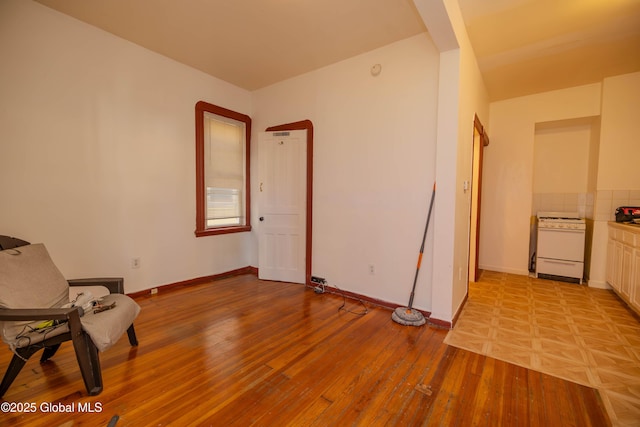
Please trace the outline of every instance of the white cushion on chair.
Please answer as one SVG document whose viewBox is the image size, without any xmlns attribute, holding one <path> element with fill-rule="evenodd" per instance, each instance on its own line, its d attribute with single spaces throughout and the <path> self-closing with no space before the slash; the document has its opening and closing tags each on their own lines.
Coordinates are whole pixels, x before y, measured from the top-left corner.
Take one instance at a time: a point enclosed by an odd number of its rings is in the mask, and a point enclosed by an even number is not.
<svg viewBox="0 0 640 427">
<path fill-rule="evenodd" d="M 125 295 L 119 294 L 110 294 L 102 298 L 101 304 L 105 305 L 109 305 L 115 302 L 116 304 L 114 308 L 97 313 L 92 310 L 84 313 L 86 314 L 81 318 L 82 327 L 87 333 L 100 351 L 104 351 L 116 343 L 133 322 L 141 310 L 139 306 L 133 299 Z"/>
</svg>

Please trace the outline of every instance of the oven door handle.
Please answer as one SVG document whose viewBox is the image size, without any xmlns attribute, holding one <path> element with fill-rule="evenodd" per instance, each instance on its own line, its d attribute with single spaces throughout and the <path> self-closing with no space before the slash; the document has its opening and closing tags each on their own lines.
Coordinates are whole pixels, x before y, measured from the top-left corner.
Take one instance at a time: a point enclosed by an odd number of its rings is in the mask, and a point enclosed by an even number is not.
<svg viewBox="0 0 640 427">
<path fill-rule="evenodd" d="M 557 232 L 576 233 L 585 233 L 585 229 L 568 229 L 548 228 L 539 228 L 538 232 Z"/>
<path fill-rule="evenodd" d="M 579 262 L 575 261 L 566 261 L 554 260 L 546 258 L 544 258 L 544 261 L 548 263 L 552 263 L 566 265 L 574 265 Z"/>
</svg>

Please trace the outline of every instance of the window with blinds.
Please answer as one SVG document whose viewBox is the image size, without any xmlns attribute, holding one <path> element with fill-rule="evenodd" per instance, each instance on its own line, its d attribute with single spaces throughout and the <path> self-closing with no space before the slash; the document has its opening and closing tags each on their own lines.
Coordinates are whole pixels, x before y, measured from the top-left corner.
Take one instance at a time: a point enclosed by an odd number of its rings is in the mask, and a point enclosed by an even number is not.
<svg viewBox="0 0 640 427">
<path fill-rule="evenodd" d="M 199 237 L 220 234 L 250 231 L 250 188 L 249 184 L 250 158 L 249 153 L 250 145 L 251 117 L 200 100 L 196 105 L 196 225 L 195 235 Z"/>
</svg>

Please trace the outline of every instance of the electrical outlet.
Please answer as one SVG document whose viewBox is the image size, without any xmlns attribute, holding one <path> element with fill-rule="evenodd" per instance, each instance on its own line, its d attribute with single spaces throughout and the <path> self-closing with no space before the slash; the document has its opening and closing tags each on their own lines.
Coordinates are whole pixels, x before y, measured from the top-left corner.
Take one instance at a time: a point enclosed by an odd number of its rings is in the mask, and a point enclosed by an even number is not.
<svg viewBox="0 0 640 427">
<path fill-rule="evenodd" d="M 151 294 L 153 295 L 158 294 L 158 288 L 152 288 L 150 291 Z"/>
<path fill-rule="evenodd" d="M 140 268 L 141 263 L 141 259 L 138 257 L 136 257 L 131 259 L 131 267 L 132 269 L 136 269 Z"/>
<path fill-rule="evenodd" d="M 369 264 L 369 274 L 374 275 L 375 273 L 375 268 L 374 264 Z"/>
</svg>

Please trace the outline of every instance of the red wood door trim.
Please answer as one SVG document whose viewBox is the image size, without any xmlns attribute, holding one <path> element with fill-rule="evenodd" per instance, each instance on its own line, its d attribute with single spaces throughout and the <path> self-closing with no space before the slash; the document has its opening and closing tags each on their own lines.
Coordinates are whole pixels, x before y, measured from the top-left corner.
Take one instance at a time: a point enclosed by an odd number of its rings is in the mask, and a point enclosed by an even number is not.
<svg viewBox="0 0 640 427">
<path fill-rule="evenodd" d="M 483 162 L 483 155 L 484 147 L 489 145 L 489 139 L 487 134 L 477 115 L 474 116 L 474 127 L 478 132 L 480 136 L 480 141 L 478 165 L 478 181 L 476 185 L 477 197 L 476 219 L 475 264 L 475 281 L 477 281 L 480 275 L 479 262 L 479 252 L 480 228 L 482 184 Z"/>
</svg>

